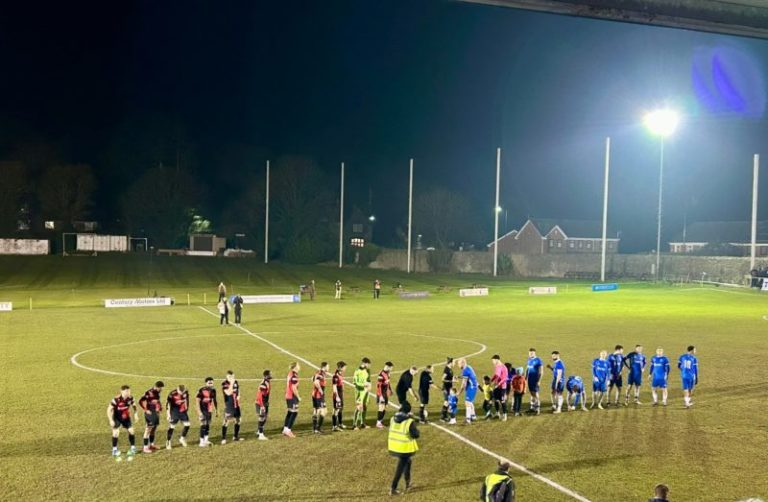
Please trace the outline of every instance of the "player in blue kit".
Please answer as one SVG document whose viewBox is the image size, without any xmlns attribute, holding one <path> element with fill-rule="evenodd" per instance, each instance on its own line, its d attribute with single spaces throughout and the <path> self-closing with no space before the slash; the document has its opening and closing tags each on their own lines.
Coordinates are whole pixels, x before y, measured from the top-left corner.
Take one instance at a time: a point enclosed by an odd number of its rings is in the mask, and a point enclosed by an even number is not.
<svg viewBox="0 0 768 502">
<path fill-rule="evenodd" d="M 565 373 L 565 366 L 558 351 L 553 351 L 551 355 L 554 365 L 547 365 L 547 367 L 553 371 L 553 377 L 551 387 L 551 394 L 553 413 L 557 414 L 561 412 L 563 401 L 563 393 L 565 386 L 565 382 L 566 378 Z"/>
<path fill-rule="evenodd" d="M 599 357 L 593 360 L 592 368 L 593 382 L 592 401 L 591 408 L 595 408 L 596 405 L 598 409 L 603 409 L 602 402 L 607 390 L 608 378 L 610 370 L 610 366 L 607 357 L 607 351 L 604 350 L 600 352 Z"/>
<path fill-rule="evenodd" d="M 541 405 L 540 400 L 539 388 L 543 370 L 543 364 L 541 359 L 537 357 L 535 348 L 530 348 L 529 351 L 527 364 L 525 374 L 530 395 L 530 407 L 529 412 L 539 414 Z"/>
<path fill-rule="evenodd" d="M 698 383 L 698 361 L 695 355 L 696 354 L 696 350 L 695 346 L 691 345 L 687 347 L 687 353 L 680 356 L 678 363 L 678 367 L 681 371 L 682 385 L 684 396 L 685 408 L 689 408 L 693 405 L 692 396 L 694 388 Z"/>
<path fill-rule="evenodd" d="M 582 411 L 588 411 L 586 407 L 586 395 L 585 386 L 581 377 L 572 375 L 568 377 L 566 384 L 567 395 L 567 399 L 566 403 L 571 411 L 575 410 L 580 403 Z"/>
<path fill-rule="evenodd" d="M 609 356 L 608 358 L 610 373 L 609 392 L 607 405 L 611 405 L 610 398 L 610 391 L 615 388 L 615 405 L 619 406 L 620 395 L 623 382 L 624 357 L 622 345 L 616 345 L 614 353 Z"/>
<path fill-rule="evenodd" d="M 459 366 L 462 371 L 461 376 L 462 381 L 460 389 L 458 393 L 460 395 L 463 390 L 465 393 L 466 422 L 468 426 L 477 419 L 474 406 L 474 402 L 478 386 L 477 377 L 472 367 L 463 358 L 458 361 Z"/>
<path fill-rule="evenodd" d="M 640 345 L 636 345 L 634 351 L 627 355 L 624 362 L 629 371 L 627 388 L 625 396 L 625 406 L 628 406 L 630 391 L 634 389 L 634 400 L 635 404 L 641 404 L 640 399 L 640 388 L 642 384 L 642 378 L 644 370 L 646 366 L 646 358 L 643 354 L 643 347 Z"/>
<path fill-rule="evenodd" d="M 667 387 L 668 377 L 670 370 L 670 364 L 669 359 L 665 356 L 662 348 L 657 348 L 655 356 L 651 360 L 649 367 L 649 378 L 651 381 L 653 405 L 658 407 L 658 389 L 662 389 L 662 405 L 666 407 L 667 403 L 668 392 Z"/>
</svg>

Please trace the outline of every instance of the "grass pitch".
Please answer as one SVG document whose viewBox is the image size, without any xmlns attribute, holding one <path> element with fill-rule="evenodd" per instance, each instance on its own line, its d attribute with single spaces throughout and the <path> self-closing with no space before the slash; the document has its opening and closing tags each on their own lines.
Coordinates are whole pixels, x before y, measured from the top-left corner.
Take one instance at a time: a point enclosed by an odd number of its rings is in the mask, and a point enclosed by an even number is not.
<svg viewBox="0 0 768 502">
<path fill-rule="evenodd" d="M 394 361 L 397 370 L 481 351 L 469 360 L 480 377 L 491 372 L 490 356 L 496 352 L 519 367 L 531 345 L 544 357 L 552 350 L 560 350 L 569 373 L 589 378 L 591 361 L 600 350 L 643 343 L 648 355 L 661 345 L 674 363 L 687 344 L 698 346 L 701 375 L 693 409 L 683 410 L 678 371 L 672 370 L 669 407 L 652 409 L 647 383 L 643 390 L 644 405 L 618 409 L 527 417 L 451 428 L 470 441 L 521 464 L 592 501 L 646 500 L 657 481 L 670 484 L 673 500 L 735 500 L 768 495 L 768 420 L 763 412 L 768 322 L 762 319 L 768 312 L 765 294 L 712 288 L 624 285 L 614 293 L 592 293 L 584 284 L 561 284 L 557 296 L 527 296 L 528 282 L 491 281 L 476 277 L 413 276 L 321 267 L 260 266 L 248 261 L 169 259 L 153 262 L 152 290 L 176 296 L 177 306 L 167 308 L 105 309 L 99 303 L 102 298 L 146 296 L 149 264 L 144 260 L 105 257 L 63 259 L 0 259 L 0 301 L 13 300 L 17 309 L 33 297 L 33 309 L 0 314 L 2 392 L 0 450 L 0 498 L 10 500 L 320 500 L 380 500 L 385 498 L 395 462 L 386 452 L 386 433 L 373 429 L 314 437 L 310 431 L 309 381 L 301 381 L 302 402 L 295 441 L 278 437 L 284 415 L 284 376 L 292 357 L 235 327 L 220 327 L 201 302 L 204 290 L 213 299 L 220 278 L 241 292 L 294 292 L 298 284 L 316 278 L 321 293 L 316 301 L 293 305 L 246 306 L 245 329 L 314 363 L 344 359 L 352 369 L 363 355 L 372 358 L 374 376 L 386 359 Z M 160 376 L 169 388 L 183 382 L 194 392 L 210 374 L 220 381 L 227 369 L 234 369 L 241 384 L 246 442 L 197 449 L 198 426 L 194 418 L 189 449 L 176 448 L 117 464 L 110 456 L 110 434 L 104 410 L 123 382 L 131 385 L 137 398 Z M 422 425 L 421 450 L 414 461 L 414 500 L 475 500 L 483 477 L 494 469 L 494 459 L 435 428 Z M 276 375 L 266 442 L 254 441 L 256 419 L 252 405 L 259 376 L 266 366 Z M 515 472 L 519 500 L 574 500 L 568 496 L 531 477 Z M 387 288 L 395 282 L 434 293 L 428 300 L 400 300 Z M 459 298 L 455 288 L 474 282 L 491 284 L 490 298 Z M 361 291 L 333 301 L 331 283 L 338 277 Z M 386 291 L 379 301 L 371 300 L 368 287 L 375 276 L 383 277 Z M 77 362 L 94 370 L 135 375 L 123 376 L 82 369 L 69 361 L 78 352 Z M 436 391 L 429 409 L 434 418 L 440 413 Z M 353 406 L 348 392 L 345 418 L 349 424 Z M 217 444 L 221 426 L 217 420 L 210 438 Z M 163 416 L 157 442 L 163 445 L 166 423 Z M 305 365 L 301 377 L 309 377 L 312 370 Z"/>
</svg>

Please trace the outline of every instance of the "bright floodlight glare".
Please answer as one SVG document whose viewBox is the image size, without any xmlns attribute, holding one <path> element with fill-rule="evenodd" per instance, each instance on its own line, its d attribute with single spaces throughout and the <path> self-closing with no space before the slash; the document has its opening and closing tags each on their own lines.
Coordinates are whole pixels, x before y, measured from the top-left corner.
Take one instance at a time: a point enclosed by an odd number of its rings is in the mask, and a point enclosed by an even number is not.
<svg viewBox="0 0 768 502">
<path fill-rule="evenodd" d="M 677 127 L 679 122 L 679 116 L 675 111 L 667 109 L 660 109 L 646 114 L 644 121 L 645 125 L 651 133 L 664 137 L 673 134 Z"/>
<path fill-rule="evenodd" d="M 495 209 L 496 212 L 500 212 L 502 211 L 502 207 L 498 206 Z"/>
</svg>

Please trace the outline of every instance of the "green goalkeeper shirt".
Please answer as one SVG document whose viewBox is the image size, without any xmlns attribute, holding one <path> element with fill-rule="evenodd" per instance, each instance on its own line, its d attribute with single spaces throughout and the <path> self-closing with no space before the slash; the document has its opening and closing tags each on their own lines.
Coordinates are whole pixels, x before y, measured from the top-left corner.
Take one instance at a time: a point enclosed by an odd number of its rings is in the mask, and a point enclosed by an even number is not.
<svg viewBox="0 0 768 502">
<path fill-rule="evenodd" d="M 353 379 L 353 383 L 357 391 L 362 391 L 366 390 L 366 385 L 370 383 L 370 372 L 365 368 L 359 368 L 354 372 Z"/>
</svg>

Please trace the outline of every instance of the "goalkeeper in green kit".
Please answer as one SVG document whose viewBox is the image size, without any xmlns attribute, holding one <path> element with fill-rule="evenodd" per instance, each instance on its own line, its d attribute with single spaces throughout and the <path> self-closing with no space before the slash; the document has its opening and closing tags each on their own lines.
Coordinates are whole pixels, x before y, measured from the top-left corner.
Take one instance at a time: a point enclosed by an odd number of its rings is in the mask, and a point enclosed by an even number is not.
<svg viewBox="0 0 768 502">
<path fill-rule="evenodd" d="M 371 361 L 366 357 L 362 359 L 359 368 L 355 370 L 353 377 L 353 384 L 355 387 L 355 411 L 353 417 L 353 426 L 354 430 L 368 428 L 365 422 L 369 397 L 369 391 L 371 387 L 370 367 Z"/>
</svg>

